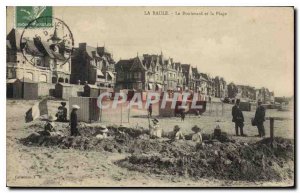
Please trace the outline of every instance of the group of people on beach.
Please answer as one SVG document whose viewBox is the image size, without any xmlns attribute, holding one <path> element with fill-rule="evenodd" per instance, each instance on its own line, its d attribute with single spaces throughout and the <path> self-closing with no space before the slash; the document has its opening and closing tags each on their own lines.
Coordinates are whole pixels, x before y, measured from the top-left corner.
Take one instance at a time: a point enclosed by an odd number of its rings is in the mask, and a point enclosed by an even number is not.
<svg viewBox="0 0 300 193">
<path fill-rule="evenodd" d="M 80 134 L 77 127 L 78 122 L 77 117 L 77 110 L 81 108 L 77 105 L 73 105 L 72 108 L 72 110 L 70 116 L 70 132 L 71 136 L 76 136 L 80 135 Z M 58 111 L 55 116 L 56 116 L 56 121 L 59 122 L 68 122 L 67 117 L 68 114 L 67 113 L 68 111 L 66 107 L 66 102 L 61 102 L 61 105 L 58 107 Z M 50 115 L 48 116 L 48 120 L 44 127 L 44 131 L 48 133 L 50 135 L 55 132 L 55 126 L 56 126 L 54 122 L 55 119 L 54 116 Z"/>
<path fill-rule="evenodd" d="M 240 131 L 240 135 L 242 136 L 246 136 L 243 130 L 244 124 L 244 118 L 242 110 L 240 108 L 240 99 L 237 99 L 234 106 L 232 108 L 232 122 L 236 123 L 235 124 L 235 128 L 236 136 L 239 136 L 239 129 Z M 255 116 L 251 121 L 251 123 L 254 127 L 255 125 L 258 129 L 258 137 L 265 137 L 265 130 L 264 126 L 265 116 L 265 109 L 262 105 L 262 102 L 259 100 L 257 104 L 258 104 L 255 114 Z"/>
<path fill-rule="evenodd" d="M 244 124 L 244 118 L 242 110 L 240 108 L 240 99 L 237 99 L 234 106 L 232 108 L 232 120 L 235 124 L 235 128 L 236 136 L 246 136 L 243 130 Z M 258 137 L 264 137 L 265 135 L 264 120 L 265 122 L 265 109 L 262 105 L 262 101 L 258 101 L 258 105 L 255 114 L 255 116 L 252 120 L 252 125 L 258 127 Z M 81 108 L 77 105 L 73 105 L 70 115 L 70 132 L 71 136 L 76 136 L 80 135 L 77 126 L 78 122 L 77 115 L 77 111 Z M 149 129 L 151 138 L 162 138 L 163 131 L 159 125 L 159 121 L 157 118 L 153 118 L 151 124 L 149 121 Z M 56 120 L 60 122 L 67 122 L 67 113 L 66 102 L 61 102 L 61 106 L 58 107 L 58 111 L 56 115 L 57 119 Z M 182 134 L 181 129 L 178 125 L 175 125 L 173 130 L 168 136 L 172 139 L 176 140 L 185 139 L 184 135 Z M 192 137 L 193 141 L 201 143 L 202 141 L 201 129 L 196 125 L 191 129 L 194 133 Z M 49 132 L 54 131 L 55 124 L 53 123 L 54 119 L 53 115 L 49 115 L 48 120 L 45 126 L 44 131 Z M 148 111 L 148 116 L 151 117 L 152 115 L 152 105 L 150 105 Z M 105 137 L 105 127 L 104 130 L 100 137 Z M 183 121 L 185 115 L 181 115 L 181 120 Z"/>
<path fill-rule="evenodd" d="M 163 130 L 162 129 L 159 125 L 159 120 L 156 118 L 155 117 L 152 121 L 152 125 L 151 123 L 149 124 L 150 136 L 152 138 L 161 138 L 163 134 Z M 172 132 L 168 133 L 164 133 L 165 137 L 167 137 L 173 140 L 185 140 L 185 137 L 181 129 L 178 125 L 175 125 Z M 192 136 L 192 141 L 199 143 L 202 143 L 202 139 L 201 128 L 196 125 L 194 126 L 193 126 L 191 130 L 194 132 Z"/>
</svg>

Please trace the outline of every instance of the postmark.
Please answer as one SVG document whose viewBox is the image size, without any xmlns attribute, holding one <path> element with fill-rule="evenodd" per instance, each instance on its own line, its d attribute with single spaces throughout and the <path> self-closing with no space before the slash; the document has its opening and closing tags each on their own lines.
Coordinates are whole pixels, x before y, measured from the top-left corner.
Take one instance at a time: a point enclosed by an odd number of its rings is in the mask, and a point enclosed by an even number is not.
<svg viewBox="0 0 300 193">
<path fill-rule="evenodd" d="M 52 69 L 56 69 L 56 65 L 62 65 L 70 61 L 71 55 L 73 51 L 74 47 L 74 40 L 72 32 L 69 27 L 65 22 L 58 18 L 46 16 L 42 16 L 30 21 L 24 28 L 21 34 L 20 41 L 20 45 L 22 53 L 25 59 L 31 64 L 35 66 L 48 67 Z M 36 27 L 36 25 L 39 25 L 45 21 L 49 21 L 53 22 L 53 27 Z"/>
<path fill-rule="evenodd" d="M 49 27 L 53 27 L 53 22 L 52 18 L 53 14 L 53 11 L 51 6 L 17 6 L 15 10 L 15 19 L 16 25 L 14 25 L 18 28 L 22 28 L 28 25 L 28 23 L 34 20 L 35 20 L 35 24 L 34 27 L 38 28 Z M 43 20 L 37 20 L 35 19 L 40 18 L 42 17 L 45 19 Z"/>
</svg>

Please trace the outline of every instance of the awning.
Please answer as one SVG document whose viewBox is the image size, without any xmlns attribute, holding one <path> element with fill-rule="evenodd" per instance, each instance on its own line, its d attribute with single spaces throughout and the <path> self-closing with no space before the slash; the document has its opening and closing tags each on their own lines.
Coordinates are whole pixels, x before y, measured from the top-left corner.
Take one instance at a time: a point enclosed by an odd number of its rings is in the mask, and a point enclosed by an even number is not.
<svg viewBox="0 0 300 193">
<path fill-rule="evenodd" d="M 152 90 L 153 86 L 152 83 L 150 83 L 148 84 L 149 90 Z"/>
<path fill-rule="evenodd" d="M 104 76 L 101 70 L 99 69 L 97 69 L 96 72 L 97 72 L 97 76 Z"/>
<path fill-rule="evenodd" d="M 108 74 L 112 77 L 110 78 L 114 78 L 115 77 L 113 73 L 109 71 L 108 70 Z"/>
<path fill-rule="evenodd" d="M 157 83 L 157 87 L 161 89 L 162 87 L 162 85 L 158 84 Z"/>
</svg>

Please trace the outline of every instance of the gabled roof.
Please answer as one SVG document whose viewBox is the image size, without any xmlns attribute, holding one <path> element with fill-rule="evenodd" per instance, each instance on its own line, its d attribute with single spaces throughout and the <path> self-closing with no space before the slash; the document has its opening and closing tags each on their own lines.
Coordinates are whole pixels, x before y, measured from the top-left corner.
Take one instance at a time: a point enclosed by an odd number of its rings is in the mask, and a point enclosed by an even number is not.
<svg viewBox="0 0 300 193">
<path fill-rule="evenodd" d="M 6 40 L 8 40 L 7 43 L 8 44 L 9 42 L 10 46 L 11 49 L 20 50 L 20 38 L 21 36 L 18 31 L 15 31 L 17 30 L 13 28 L 7 35 Z"/>
<path fill-rule="evenodd" d="M 143 65 L 142 61 L 143 63 L 143 57 L 139 56 L 137 56 L 137 57 L 133 59 L 133 63 L 130 69 L 131 69 L 136 66 L 133 65 L 137 64 L 141 64 L 139 65 L 143 70 L 147 70 L 147 68 Z"/>
<path fill-rule="evenodd" d="M 129 59 L 125 60 L 120 60 L 116 63 L 115 68 L 121 69 L 125 71 L 129 71 L 131 68 L 134 62 L 134 59 Z"/>
</svg>

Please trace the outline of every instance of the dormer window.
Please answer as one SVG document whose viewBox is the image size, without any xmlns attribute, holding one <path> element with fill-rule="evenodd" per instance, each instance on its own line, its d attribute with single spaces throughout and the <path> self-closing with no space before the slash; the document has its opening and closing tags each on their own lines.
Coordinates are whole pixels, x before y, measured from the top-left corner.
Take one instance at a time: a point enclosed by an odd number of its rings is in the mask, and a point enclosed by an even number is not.
<svg viewBox="0 0 300 193">
<path fill-rule="evenodd" d="M 41 66 L 41 59 L 40 58 L 36 58 L 36 64 L 37 66 Z"/>
<path fill-rule="evenodd" d="M 59 53 L 60 49 L 59 51 L 59 46 L 54 44 L 53 43 L 50 47 L 54 52 Z"/>
</svg>

